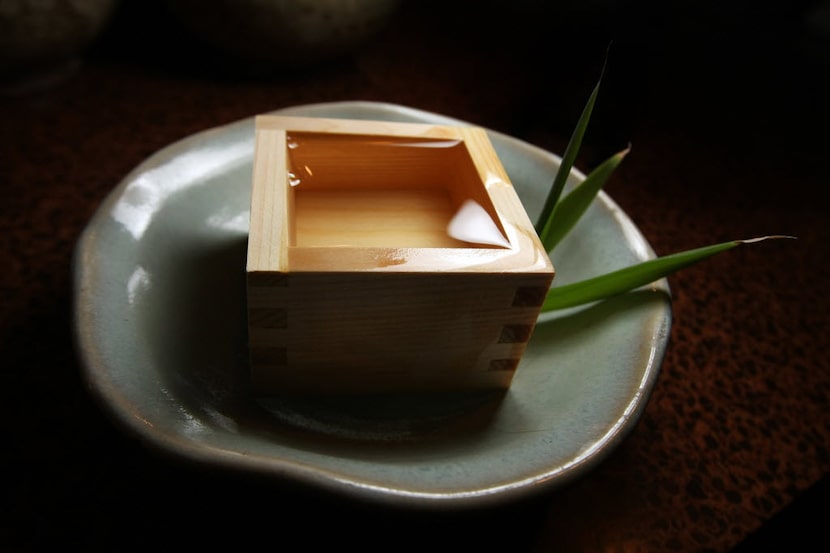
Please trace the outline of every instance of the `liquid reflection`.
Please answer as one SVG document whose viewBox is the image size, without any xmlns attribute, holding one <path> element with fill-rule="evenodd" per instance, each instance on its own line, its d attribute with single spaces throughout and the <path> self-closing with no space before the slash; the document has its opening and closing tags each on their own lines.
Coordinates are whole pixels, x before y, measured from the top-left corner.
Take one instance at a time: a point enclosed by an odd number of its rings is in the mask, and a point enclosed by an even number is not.
<svg viewBox="0 0 830 553">
<path fill-rule="evenodd" d="M 473 200 L 467 199 L 461 206 L 451 220 L 447 227 L 447 233 L 455 239 L 476 244 L 484 244 L 509 248 L 510 244 L 485 209 L 479 204 Z"/>
</svg>

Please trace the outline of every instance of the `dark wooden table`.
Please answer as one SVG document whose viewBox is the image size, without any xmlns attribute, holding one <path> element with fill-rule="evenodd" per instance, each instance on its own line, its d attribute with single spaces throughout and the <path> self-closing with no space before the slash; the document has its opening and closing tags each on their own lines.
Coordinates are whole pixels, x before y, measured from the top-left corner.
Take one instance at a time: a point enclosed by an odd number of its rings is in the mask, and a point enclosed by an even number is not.
<svg viewBox="0 0 830 553">
<path fill-rule="evenodd" d="M 262 74 L 240 73 L 149 3 L 127 2 L 75 72 L 47 88 L 5 93 L 0 100 L 0 346 L 2 350 L 0 550 L 29 551 L 79 545 L 88 550 L 146 550 L 166 543 L 192 550 L 221 545 L 239 550 L 290 545 L 342 547 L 452 546 L 466 550 L 547 551 L 745 551 L 781 539 L 794 547 L 808 536 L 823 536 L 810 494 L 820 506 L 828 497 L 823 482 L 830 469 L 830 371 L 828 309 L 828 152 L 830 39 L 808 26 L 810 2 L 740 9 L 729 3 L 672 9 L 640 3 L 599 3 L 594 10 L 553 2 L 545 9 L 532 2 L 423 2 L 408 2 L 399 17 L 366 47 L 342 58 L 297 70 Z M 731 239 L 778 233 L 797 236 L 799 240 L 768 242 L 731 251 L 671 276 L 674 324 L 666 358 L 646 410 L 629 437 L 599 466 L 570 485 L 518 503 L 468 512 L 414 512 L 363 505 L 232 474 L 197 469 L 153 452 L 111 423 L 83 385 L 72 341 L 70 260 L 78 235 L 106 194 L 140 161 L 165 145 L 197 131 L 286 106 L 334 100 L 377 100 L 439 112 L 505 132 L 560 154 L 613 40 L 602 92 L 578 165 L 587 170 L 630 142 L 634 149 L 606 188 L 661 254 Z"/>
</svg>

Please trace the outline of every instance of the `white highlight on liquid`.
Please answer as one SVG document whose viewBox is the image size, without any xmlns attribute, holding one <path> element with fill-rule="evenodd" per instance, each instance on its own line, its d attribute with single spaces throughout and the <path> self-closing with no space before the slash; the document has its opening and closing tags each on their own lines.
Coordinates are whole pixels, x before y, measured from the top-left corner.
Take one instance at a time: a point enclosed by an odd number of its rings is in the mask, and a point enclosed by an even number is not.
<svg viewBox="0 0 830 553">
<path fill-rule="evenodd" d="M 480 204 L 468 198 L 461 206 L 448 224 L 447 233 L 452 237 L 459 240 L 472 243 L 498 246 L 509 248 L 511 244 L 503 235 L 487 211 Z"/>
</svg>

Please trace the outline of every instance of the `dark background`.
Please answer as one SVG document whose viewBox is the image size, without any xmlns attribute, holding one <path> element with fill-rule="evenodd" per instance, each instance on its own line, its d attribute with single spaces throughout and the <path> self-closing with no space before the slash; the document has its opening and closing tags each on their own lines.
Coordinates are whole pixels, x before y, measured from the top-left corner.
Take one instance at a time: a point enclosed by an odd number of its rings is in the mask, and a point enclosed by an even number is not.
<svg viewBox="0 0 830 553">
<path fill-rule="evenodd" d="M 360 49 L 319 63 L 290 69 L 246 65 L 192 32 L 157 2 L 125 1 L 75 70 L 50 86 L 24 90 L 9 85 L 0 99 L 0 245 L 2 256 L 2 359 L 0 549 L 28 551 L 80 546 L 87 550 L 143 550 L 169 545 L 236 549 L 320 546 L 451 546 L 489 550 L 788 551 L 826 537 L 822 509 L 828 499 L 830 366 L 827 353 L 827 173 L 830 40 L 827 2 L 444 2 L 406 1 L 397 18 Z M 671 277 L 675 323 L 662 374 L 641 423 L 616 453 L 583 480 L 537 498 L 478 513 L 408 513 L 361 505 L 235 474 L 209 472 L 159 455 L 112 424 L 82 384 L 72 342 L 70 260 L 76 239 L 103 197 L 139 162 L 167 144 L 200 130 L 290 105 L 355 99 L 393 102 L 462 118 L 561 153 L 582 107 L 609 55 L 600 98 L 577 166 L 586 170 L 630 143 L 633 151 L 606 190 L 636 222 L 659 255 L 730 239 L 780 233 L 798 236 L 797 242 L 766 244 L 724 255 Z"/>
</svg>

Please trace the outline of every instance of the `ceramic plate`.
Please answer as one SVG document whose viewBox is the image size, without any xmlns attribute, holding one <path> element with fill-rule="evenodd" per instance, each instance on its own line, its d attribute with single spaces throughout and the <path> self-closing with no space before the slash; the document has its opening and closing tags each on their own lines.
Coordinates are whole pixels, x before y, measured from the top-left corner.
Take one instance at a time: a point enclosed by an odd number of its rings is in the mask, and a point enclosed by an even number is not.
<svg viewBox="0 0 830 553">
<path fill-rule="evenodd" d="M 373 401 L 255 401 L 249 393 L 246 368 L 245 265 L 253 149 L 253 118 L 190 136 L 157 152 L 127 175 L 103 203 L 80 238 L 75 254 L 75 328 L 85 376 L 92 390 L 122 426 L 163 451 L 194 462 L 286 480 L 357 499 L 426 507 L 461 507 L 502 502 L 553 488 L 594 467 L 627 435 L 643 409 L 659 371 L 671 325 L 670 296 L 665 280 L 609 301 L 542 316 L 508 392 L 429 398 L 380 398 Z M 556 284 L 563 284 L 653 257 L 653 251 L 632 222 L 607 195 L 602 194 L 555 253 Z M 511 137 L 491 131 L 491 139 L 531 218 L 535 218 L 559 164 L 559 157 Z M 297 115 L 461 124 L 458 120 L 401 106 L 368 102 L 340 102 L 292 107 L 281 112 Z M 584 177 L 574 172 L 570 185 Z"/>
</svg>

